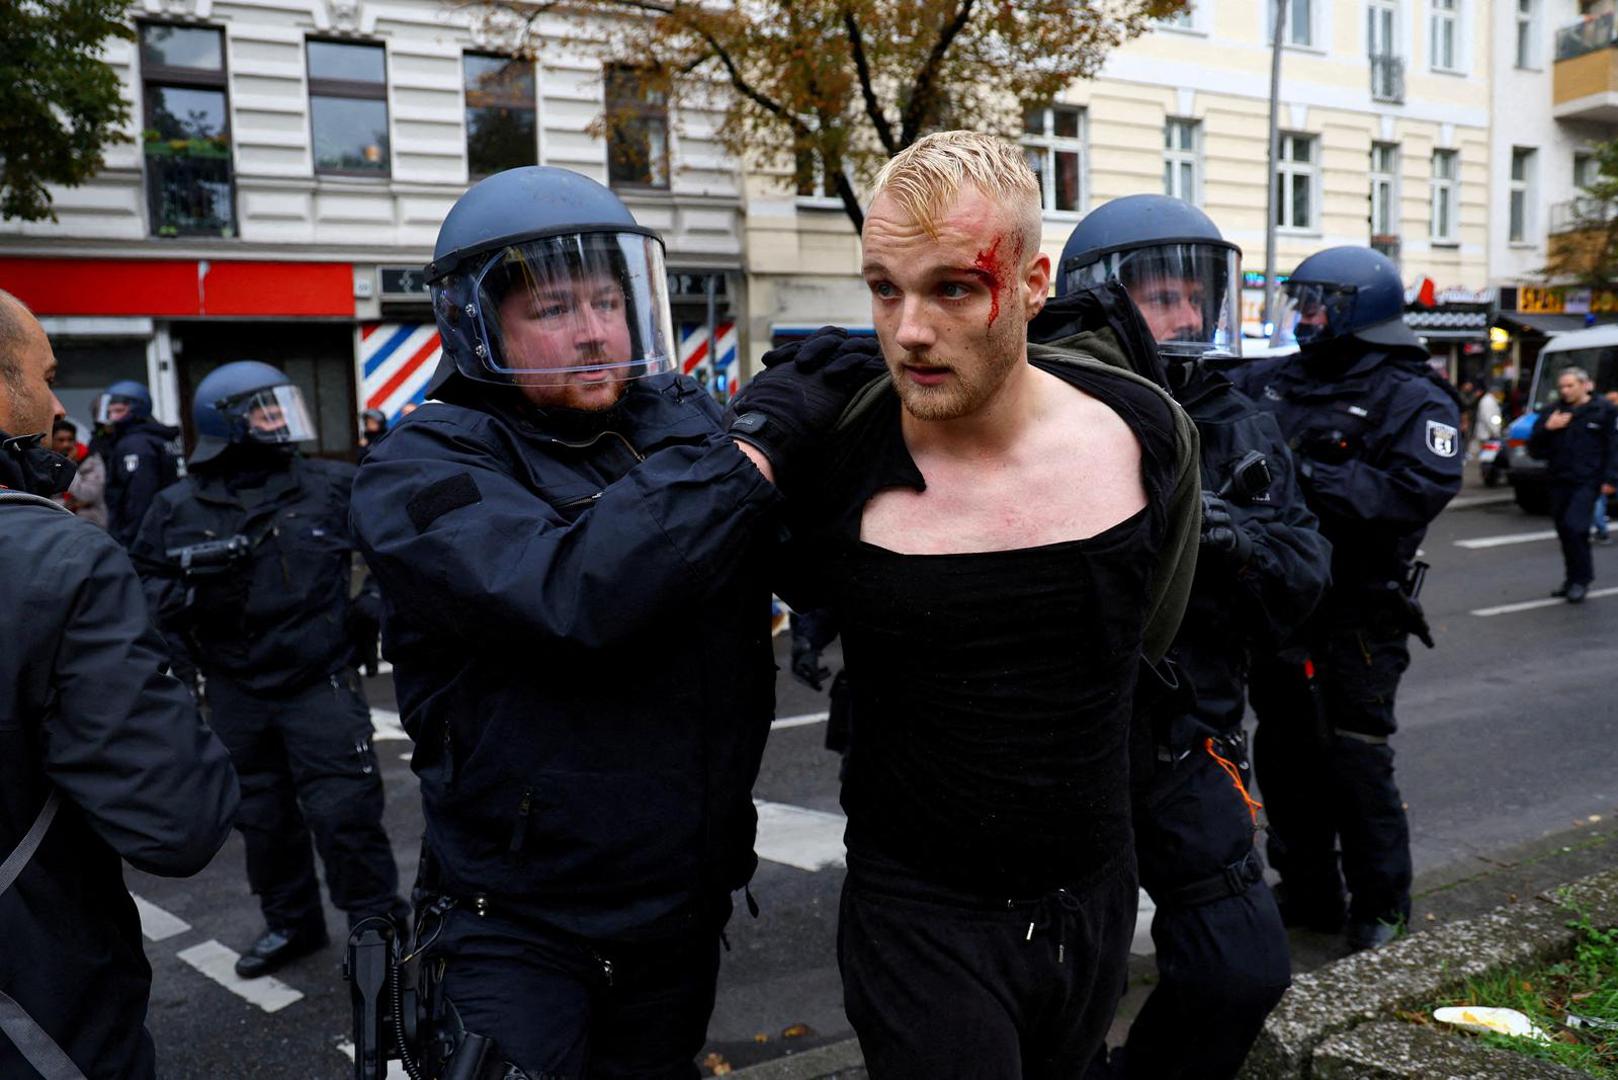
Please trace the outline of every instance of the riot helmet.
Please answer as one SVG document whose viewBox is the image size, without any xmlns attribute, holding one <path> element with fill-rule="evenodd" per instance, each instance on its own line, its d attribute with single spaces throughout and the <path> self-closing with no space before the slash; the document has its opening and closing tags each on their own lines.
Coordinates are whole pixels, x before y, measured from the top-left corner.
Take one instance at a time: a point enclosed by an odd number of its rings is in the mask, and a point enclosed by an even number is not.
<svg viewBox="0 0 1618 1080">
<path fill-rule="evenodd" d="M 436 319 L 446 356 L 460 375 L 475 382 L 534 387 L 567 387 L 620 382 L 674 369 L 677 364 L 661 238 L 637 222 L 616 195 L 593 180 L 560 167 L 526 166 L 501 172 L 473 186 L 456 203 L 442 225 L 427 275 Z"/>
<path fill-rule="evenodd" d="M 1290 332 L 1302 350 L 1312 350 L 1350 336 L 1371 345 L 1423 347 L 1404 320 L 1405 292 L 1396 267 L 1387 257 L 1367 247 L 1343 246 L 1323 250 L 1303 260 L 1284 285 L 1288 309 L 1278 330 L 1283 338 Z"/>
<path fill-rule="evenodd" d="M 1114 199 L 1086 215 L 1072 231 L 1059 259 L 1057 293 L 1064 296 L 1084 285 L 1116 280 L 1124 286 L 1147 323 L 1165 359 L 1193 360 L 1208 354 L 1240 355 L 1240 249 L 1225 240 L 1205 213 L 1182 200 L 1163 195 L 1143 194 Z"/>
<path fill-rule="evenodd" d="M 247 360 L 225 364 L 206 375 L 197 386 L 193 403 L 193 419 L 198 440 L 191 461 L 196 464 L 212 459 L 233 443 L 289 447 L 293 443 L 316 439 L 316 430 L 298 387 L 279 369 L 261 362 Z"/>
<path fill-rule="evenodd" d="M 144 419 L 151 415 L 152 403 L 150 392 L 144 384 L 133 380 L 121 380 L 110 385 L 97 400 L 95 418 L 98 424 L 111 424 L 126 420 Z"/>
</svg>

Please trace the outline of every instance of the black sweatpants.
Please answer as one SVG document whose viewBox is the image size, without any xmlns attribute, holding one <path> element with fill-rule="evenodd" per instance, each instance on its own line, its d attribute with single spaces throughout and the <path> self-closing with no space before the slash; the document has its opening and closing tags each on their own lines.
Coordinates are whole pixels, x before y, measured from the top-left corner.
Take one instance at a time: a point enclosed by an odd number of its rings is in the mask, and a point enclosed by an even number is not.
<svg viewBox="0 0 1618 1080">
<path fill-rule="evenodd" d="M 1394 704 L 1398 683 L 1410 660 L 1405 632 L 1385 629 L 1370 619 L 1360 626 L 1336 626 L 1311 632 L 1309 643 L 1317 684 L 1312 692 L 1303 664 L 1271 660 L 1255 666 L 1250 679 L 1250 698 L 1259 723 L 1255 741 L 1255 763 L 1269 824 L 1268 860 L 1281 876 L 1289 902 L 1324 922 L 1342 916 L 1346 878 L 1348 917 L 1362 923 L 1408 919 L 1412 876 L 1408 821 L 1394 776 L 1394 753 L 1389 740 L 1396 728 Z M 1326 727 L 1317 722 L 1317 692 Z"/>
<path fill-rule="evenodd" d="M 861 859 L 851 853 L 841 903 L 837 946 L 847 1015 L 857 1035 L 872 1080 L 1011 1080 L 1079 1077 L 1102 1044 L 1127 979 L 1127 961 L 1137 906 L 1137 884 L 1127 858 L 1100 873 L 1094 882 L 1026 898 L 970 894 L 928 883 L 892 864 Z"/>
<path fill-rule="evenodd" d="M 430 954 L 445 961 L 443 994 L 455 1007 L 466 1030 L 494 1040 L 500 1058 L 518 1066 L 533 1080 L 691 1080 L 701 1075 L 694 1060 L 704 1044 L 715 997 L 723 916 L 684 937 L 659 942 L 630 944 L 592 941 L 531 922 L 482 916 L 457 908 L 448 914 L 445 929 Z"/>
<path fill-rule="evenodd" d="M 1564 582 L 1589 585 L 1593 580 L 1593 564 L 1591 552 L 1590 533 L 1595 501 L 1600 491 L 1599 484 L 1575 485 L 1552 483 L 1548 489 L 1550 507 L 1564 560 L 1565 568 Z"/>
<path fill-rule="evenodd" d="M 1267 1017 L 1290 983 L 1289 944 L 1273 897 L 1257 870 L 1253 818 L 1233 780 L 1203 744 L 1174 760 L 1157 760 L 1134 826 L 1142 883 L 1156 904 L 1152 925 L 1159 979 L 1130 1028 L 1125 1046 L 1114 1053 L 1110 1075 L 1137 1080 L 1219 1080 L 1235 1076 Z M 1210 748 L 1235 766 L 1244 785 L 1251 782 L 1245 752 L 1235 740 L 1222 740 Z M 1215 898 L 1191 895 L 1211 880 L 1225 886 Z"/>
<path fill-rule="evenodd" d="M 238 774 L 242 796 L 235 824 L 244 836 L 248 879 L 270 928 L 299 928 L 324 923 L 310 839 L 320 854 L 333 904 L 348 915 L 350 925 L 371 915 L 407 916 L 408 910 L 398 895 L 398 869 L 382 822 L 384 792 L 372 741 L 370 714 L 354 671 L 344 671 L 296 692 L 278 696 L 251 692 L 223 678 L 211 677 L 206 685 L 211 725 L 229 751 Z"/>
</svg>

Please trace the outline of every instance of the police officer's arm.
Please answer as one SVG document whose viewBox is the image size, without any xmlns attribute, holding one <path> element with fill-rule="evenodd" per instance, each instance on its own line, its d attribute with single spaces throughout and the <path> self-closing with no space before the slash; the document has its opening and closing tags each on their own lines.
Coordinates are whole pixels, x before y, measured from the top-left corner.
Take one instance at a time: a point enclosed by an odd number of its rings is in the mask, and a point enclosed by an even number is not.
<svg viewBox="0 0 1618 1080">
<path fill-rule="evenodd" d="M 1370 446 L 1367 455 L 1376 461 L 1355 459 L 1339 463 L 1307 461 L 1300 470 L 1321 514 L 1391 526 L 1417 526 L 1429 523 L 1461 488 L 1463 459 L 1459 452 L 1459 414 L 1453 402 L 1434 387 L 1430 394 L 1425 383 L 1410 385 L 1409 395 L 1392 403 L 1387 421 L 1388 438 L 1384 444 Z M 1429 432 L 1429 423 L 1449 428 L 1448 454 L 1435 450 Z"/>
<path fill-rule="evenodd" d="M 1239 523 L 1252 541 L 1252 555 L 1236 578 L 1249 609 L 1240 613 L 1243 625 L 1261 642 L 1278 643 L 1289 638 L 1314 610 L 1330 583 L 1331 545 L 1318 529 L 1318 519 L 1308 507 L 1297 484 L 1293 460 L 1273 414 L 1258 411 L 1244 422 L 1244 428 L 1252 433 L 1251 443 L 1267 456 L 1272 478 L 1269 503 L 1253 503 L 1238 509 Z"/>
<path fill-rule="evenodd" d="M 491 640 L 509 647 L 515 634 L 531 634 L 593 648 L 672 624 L 670 618 L 709 595 L 742 568 L 758 538 L 772 534 L 776 489 L 718 427 L 702 443 L 661 448 L 601 492 L 572 522 L 511 475 L 510 451 L 487 418 L 458 423 L 418 417 L 374 447 L 353 487 L 352 521 L 361 550 L 395 605 L 409 603 L 427 616 L 446 619 L 467 640 Z"/>
<path fill-rule="evenodd" d="M 146 441 L 135 456 L 138 464 L 132 471 L 125 467 L 126 455 L 118 455 L 115 461 L 108 463 L 109 467 L 118 471 L 122 478 L 121 506 L 127 510 L 137 510 L 150 507 L 158 492 L 166 486 L 170 479 L 164 475 L 165 463 L 163 454 L 157 445 Z M 118 538 L 127 545 L 132 542 L 138 533 L 140 522 L 130 522 L 123 526 L 129 534 Z"/>
<path fill-rule="evenodd" d="M 85 529 L 58 566 L 79 568 L 76 578 L 64 569 L 57 586 L 69 609 L 53 675 L 56 707 L 45 724 L 45 762 L 49 779 L 83 812 L 92 829 L 125 859 L 142 871 L 169 876 L 185 876 L 202 870 L 226 839 L 240 798 L 236 776 L 225 748 L 203 723 L 185 686 L 164 672 L 167 656 L 151 622 L 139 580 L 125 552 L 106 534 Z"/>
<path fill-rule="evenodd" d="M 175 653 L 183 658 L 186 654 L 183 633 L 188 629 L 185 585 L 180 579 L 173 561 L 167 557 L 166 525 L 169 517 L 167 504 L 162 500 L 154 500 L 144 517 L 129 550 L 130 557 L 141 578 L 144 591 L 154 620 Z"/>
</svg>

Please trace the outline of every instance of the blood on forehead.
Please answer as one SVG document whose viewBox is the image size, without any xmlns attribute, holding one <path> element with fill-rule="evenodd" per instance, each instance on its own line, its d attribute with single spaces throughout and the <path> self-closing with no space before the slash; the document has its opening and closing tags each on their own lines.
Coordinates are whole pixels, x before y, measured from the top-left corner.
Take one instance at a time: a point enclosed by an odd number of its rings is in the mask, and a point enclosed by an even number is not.
<svg viewBox="0 0 1618 1080">
<path fill-rule="evenodd" d="M 973 266 L 983 275 L 991 293 L 991 306 L 986 325 L 992 327 L 1000 312 L 1000 294 L 1014 282 L 1016 272 L 1021 268 L 1025 243 L 1020 235 L 1015 238 L 1014 250 L 1009 266 L 1000 259 L 999 252 L 1006 235 L 996 236 L 989 249 L 978 251 Z"/>
</svg>

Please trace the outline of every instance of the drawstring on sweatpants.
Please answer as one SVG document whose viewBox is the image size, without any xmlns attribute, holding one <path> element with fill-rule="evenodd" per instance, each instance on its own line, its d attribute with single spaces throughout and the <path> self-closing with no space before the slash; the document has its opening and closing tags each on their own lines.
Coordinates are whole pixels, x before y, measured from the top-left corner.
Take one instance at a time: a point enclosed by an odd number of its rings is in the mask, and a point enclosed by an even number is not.
<svg viewBox="0 0 1618 1080">
<path fill-rule="evenodd" d="M 1036 932 L 1054 927 L 1056 940 L 1058 965 L 1065 960 L 1065 938 L 1066 914 L 1075 914 L 1083 910 L 1083 906 L 1075 896 L 1063 887 L 1033 901 L 1033 916 L 1028 925 L 1025 940 L 1031 942 Z M 1007 900 L 1007 907 L 1013 907 L 1026 901 Z"/>
<path fill-rule="evenodd" d="M 1214 738 L 1209 737 L 1204 740 L 1204 749 L 1208 754 L 1230 778 L 1248 811 L 1255 827 L 1258 823 L 1258 812 L 1263 809 L 1263 804 L 1253 799 L 1247 790 L 1241 778 L 1239 769 L 1233 762 L 1217 753 Z"/>
</svg>

